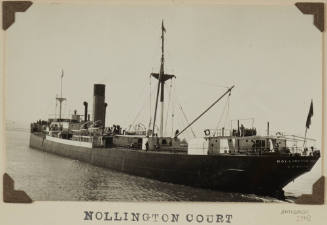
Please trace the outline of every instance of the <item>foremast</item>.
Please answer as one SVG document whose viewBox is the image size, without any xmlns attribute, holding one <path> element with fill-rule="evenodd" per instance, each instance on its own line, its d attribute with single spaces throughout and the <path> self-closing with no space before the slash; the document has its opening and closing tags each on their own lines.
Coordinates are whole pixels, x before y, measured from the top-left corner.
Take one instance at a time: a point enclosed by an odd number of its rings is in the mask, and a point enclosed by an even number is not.
<svg viewBox="0 0 327 225">
<path fill-rule="evenodd" d="M 60 93 L 60 97 L 56 97 L 56 100 L 59 101 L 59 121 L 61 121 L 62 117 L 62 102 L 66 100 L 66 98 L 62 97 L 62 80 L 64 75 L 64 71 L 62 69 L 62 73 L 60 79 L 61 79 L 61 83 L 60 87 L 61 91 Z"/>
<path fill-rule="evenodd" d="M 152 134 L 153 135 L 154 135 L 157 112 L 158 105 L 159 91 L 160 93 L 160 111 L 161 109 L 160 116 L 160 127 L 159 136 L 163 138 L 163 125 L 164 105 L 164 87 L 165 81 L 176 77 L 175 75 L 171 74 L 165 74 L 164 71 L 164 60 L 165 62 L 164 55 L 164 35 L 166 31 L 163 21 L 162 20 L 161 32 L 162 30 L 161 38 L 162 42 L 161 49 L 162 52 L 161 57 L 161 62 L 160 69 L 159 73 L 151 73 L 151 74 L 154 78 L 158 79 L 158 83 L 157 90 L 156 100 L 153 125 Z"/>
</svg>

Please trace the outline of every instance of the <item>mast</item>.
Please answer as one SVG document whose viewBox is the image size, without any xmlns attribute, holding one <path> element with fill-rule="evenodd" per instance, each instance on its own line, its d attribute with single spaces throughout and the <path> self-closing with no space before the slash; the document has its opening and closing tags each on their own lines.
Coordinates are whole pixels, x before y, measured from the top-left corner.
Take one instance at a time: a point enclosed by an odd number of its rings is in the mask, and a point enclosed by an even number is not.
<svg viewBox="0 0 327 225">
<path fill-rule="evenodd" d="M 64 75 L 64 71 L 62 69 L 61 78 L 60 76 L 61 81 L 60 90 L 61 88 L 60 97 L 56 97 L 56 100 L 59 101 L 59 121 L 61 121 L 62 117 L 62 102 L 66 100 L 66 98 L 63 98 L 62 95 L 62 80 Z"/>
<path fill-rule="evenodd" d="M 170 74 L 165 74 L 164 71 L 164 35 L 166 31 L 165 27 L 164 26 L 163 20 L 162 19 L 161 32 L 161 41 L 162 39 L 161 48 L 161 62 L 160 69 L 159 73 L 151 73 L 151 74 L 154 78 L 158 79 L 158 84 L 157 91 L 155 108 L 153 126 L 153 130 L 152 135 L 154 135 L 154 134 L 156 119 L 158 105 L 159 91 L 160 93 L 160 106 L 161 110 L 160 115 L 160 129 L 159 136 L 163 138 L 163 125 L 164 117 L 163 119 L 164 113 L 164 85 L 166 80 L 171 79 L 177 76 Z"/>
</svg>

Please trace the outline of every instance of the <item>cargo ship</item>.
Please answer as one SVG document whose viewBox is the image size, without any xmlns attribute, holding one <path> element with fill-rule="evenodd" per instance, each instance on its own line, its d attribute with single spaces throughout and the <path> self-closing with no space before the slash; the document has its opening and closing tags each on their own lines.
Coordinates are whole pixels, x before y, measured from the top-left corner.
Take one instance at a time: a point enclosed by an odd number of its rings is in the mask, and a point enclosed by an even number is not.
<svg viewBox="0 0 327 225">
<path fill-rule="evenodd" d="M 62 96 L 62 88 L 60 96 L 56 98 L 60 106 L 59 117 L 46 120 L 40 120 L 31 124 L 30 143 L 31 148 L 86 162 L 95 165 L 134 175 L 171 183 L 230 192 L 250 193 L 273 196 L 284 200 L 283 187 L 301 175 L 310 171 L 320 157 L 320 151 L 312 146 L 308 146 L 309 138 L 305 137 L 289 136 L 278 133 L 274 135 L 269 134 L 269 122 L 266 135 L 259 135 L 254 127 L 245 127 L 237 121 L 237 127 L 229 129 L 223 127 L 215 130 L 205 129 L 203 137 L 193 139 L 187 142 L 180 139 L 180 135 L 187 130 L 223 98 L 231 93 L 234 86 L 229 87 L 224 93 L 205 110 L 182 130 L 176 130 L 172 136 L 164 136 L 164 86 L 166 81 L 175 78 L 176 75 L 164 73 L 164 39 L 166 30 L 162 22 L 161 29 L 162 51 L 160 69 L 159 73 L 151 73 L 150 76 L 158 81 L 153 123 L 148 128 L 141 126 L 133 130 L 125 130 L 117 124 L 106 128 L 106 119 L 105 84 L 94 84 L 93 101 L 93 112 L 92 119 L 88 111 L 88 102 L 83 102 L 85 115 L 78 115 L 76 111 L 70 118 L 63 118 L 61 113 L 62 103 L 67 99 Z M 307 121 L 306 128 L 310 126 L 313 109 L 311 104 Z M 156 119 L 160 107 L 160 127 L 156 126 Z M 304 144 L 290 146 L 288 143 L 295 140 Z"/>
</svg>

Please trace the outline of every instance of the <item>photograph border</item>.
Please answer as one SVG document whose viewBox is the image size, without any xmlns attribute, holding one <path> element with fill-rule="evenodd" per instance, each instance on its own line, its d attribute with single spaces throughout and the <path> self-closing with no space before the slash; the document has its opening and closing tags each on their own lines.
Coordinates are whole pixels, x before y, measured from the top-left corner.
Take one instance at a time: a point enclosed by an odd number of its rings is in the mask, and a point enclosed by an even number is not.
<svg viewBox="0 0 327 225">
<path fill-rule="evenodd" d="M 292 4 L 300 10 L 304 14 L 313 16 L 313 25 L 321 32 L 322 54 L 322 122 L 321 145 L 321 172 L 322 176 L 312 185 L 312 194 L 304 194 L 297 198 L 294 204 L 305 205 L 326 205 L 325 197 L 326 198 L 325 192 L 326 190 L 325 166 L 326 130 L 326 66 L 324 62 L 326 62 L 326 35 L 325 25 L 326 15 L 325 17 L 326 5 L 324 2 L 310 2 L 306 1 L 286 2 L 284 0 L 282 4 Z M 23 13 L 34 3 L 42 2 L 43 3 L 47 1 L 2 1 L 2 24 L 3 34 L 12 26 L 14 26 L 15 20 L 15 12 Z M 3 202 L 0 204 L 13 203 L 36 203 L 22 190 L 15 190 L 14 185 L 14 180 L 4 171 L 2 185 L 3 193 L 2 197 Z M 4 104 L 2 105 L 2 117 L 1 136 L 2 142 L 1 146 L 2 150 L 2 156 L 5 149 L 5 139 L 4 135 L 5 131 L 5 113 Z M 1 58 L 2 70 L 1 80 L 5 81 L 5 51 L 3 49 Z M 197 1 L 184 1 L 185 4 L 191 3 L 200 4 L 221 4 L 222 1 L 217 0 L 215 1 L 204 1 L 200 3 Z M 3 83 L 1 101 L 4 103 L 5 95 L 5 84 Z M 266 4 L 261 1 L 256 1 L 249 4 L 262 5 Z M 5 49 L 5 38 L 2 38 L 2 42 L 0 46 Z M 51 1 L 64 4 L 67 1 Z M 127 4 L 132 2 L 124 1 L 120 4 Z M 242 5 L 243 2 L 235 1 L 238 4 Z M 108 1 L 109 4 L 116 1 Z M 78 4 L 79 1 L 72 2 Z M 230 3 L 222 3 L 227 5 Z M 163 1 L 158 1 L 159 4 Z M 86 3 L 84 0 L 82 3 Z M 180 1 L 176 1 L 177 4 Z M 273 4 L 278 4 L 277 2 Z"/>
</svg>

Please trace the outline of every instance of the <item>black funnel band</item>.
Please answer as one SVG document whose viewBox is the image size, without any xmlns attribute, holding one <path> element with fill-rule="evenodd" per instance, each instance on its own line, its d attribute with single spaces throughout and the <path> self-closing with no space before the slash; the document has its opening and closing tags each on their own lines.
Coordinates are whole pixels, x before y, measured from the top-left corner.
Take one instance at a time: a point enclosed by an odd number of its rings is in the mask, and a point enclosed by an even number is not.
<svg viewBox="0 0 327 225">
<path fill-rule="evenodd" d="M 94 96 L 105 96 L 105 85 L 103 84 L 94 84 Z"/>
</svg>

